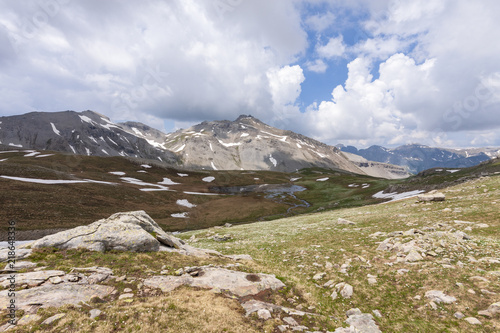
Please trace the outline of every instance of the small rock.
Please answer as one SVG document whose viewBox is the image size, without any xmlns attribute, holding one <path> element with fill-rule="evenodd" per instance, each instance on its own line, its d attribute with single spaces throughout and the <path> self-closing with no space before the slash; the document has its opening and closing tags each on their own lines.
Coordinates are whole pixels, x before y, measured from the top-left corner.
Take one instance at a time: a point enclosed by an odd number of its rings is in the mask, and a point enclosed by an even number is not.
<svg viewBox="0 0 500 333">
<path fill-rule="evenodd" d="M 121 294 L 118 299 L 120 300 L 125 299 L 129 299 L 134 297 L 134 294 L 130 293 L 124 293 L 126 294 Z"/>
<path fill-rule="evenodd" d="M 435 302 L 437 303 L 441 303 L 450 304 L 456 301 L 456 298 L 445 294 L 441 291 L 435 290 L 430 290 L 432 291 L 428 291 L 425 293 L 425 297 L 429 298 L 430 300 Z"/>
<path fill-rule="evenodd" d="M 481 323 L 477 318 L 473 317 L 468 317 L 463 320 L 467 321 L 469 324 L 474 325 L 481 325 Z"/>
<path fill-rule="evenodd" d="M 55 277 L 53 277 L 49 278 L 49 281 L 53 284 L 58 284 L 63 282 L 64 281 L 60 278 L 62 277 L 57 276 Z"/>
<path fill-rule="evenodd" d="M 101 310 L 97 309 L 93 309 L 89 311 L 90 315 L 90 319 L 94 319 L 98 317 L 102 313 Z"/>
<path fill-rule="evenodd" d="M 133 290 L 130 288 L 125 288 L 124 291 L 124 293 L 131 293 Z"/>
<path fill-rule="evenodd" d="M 445 196 L 443 193 L 435 191 L 431 191 L 431 192 L 425 194 L 421 194 L 417 196 L 417 200 L 422 202 L 437 201 L 445 201 Z"/>
<path fill-rule="evenodd" d="M 335 300 L 338 296 L 337 292 L 335 291 L 329 296 L 333 299 L 331 300 Z"/>
<path fill-rule="evenodd" d="M 257 312 L 258 317 L 263 320 L 267 320 L 272 318 L 272 316 L 269 310 L 265 309 L 259 309 Z"/>
<path fill-rule="evenodd" d="M 48 318 L 41 323 L 43 325 L 50 325 L 56 321 L 62 318 L 67 314 L 64 313 L 59 313 L 61 314 L 57 314 Z"/>
<path fill-rule="evenodd" d="M 493 315 L 500 313 L 500 302 L 497 302 L 492 304 L 488 307 L 488 311 Z"/>
<path fill-rule="evenodd" d="M 465 316 L 464 314 L 460 312 L 456 312 L 454 315 L 455 318 L 460 319 L 464 318 Z"/>
<path fill-rule="evenodd" d="M 478 315 L 489 318 L 492 318 L 492 314 L 487 310 L 481 310 L 483 311 L 478 311 Z"/>
<path fill-rule="evenodd" d="M 299 325 L 295 319 L 291 317 L 286 317 L 282 319 L 284 320 L 283 321 L 287 324 L 291 326 L 299 326 Z"/>
<path fill-rule="evenodd" d="M 277 327 L 280 332 L 286 332 L 288 330 L 289 326 L 287 325 L 280 325 Z"/>
<path fill-rule="evenodd" d="M 318 273 L 313 276 L 313 280 L 317 280 L 315 281 L 323 279 L 326 275 L 326 273 L 324 272 L 320 272 L 322 273 Z"/>
<path fill-rule="evenodd" d="M 415 249 L 411 249 L 406 257 L 406 261 L 412 262 L 419 261 L 423 260 L 423 258 Z"/>
<path fill-rule="evenodd" d="M 127 275 L 122 275 L 124 276 L 118 277 L 114 280 L 117 282 L 120 282 L 125 281 L 127 277 L 125 276 Z"/>
<path fill-rule="evenodd" d="M 372 311 L 375 316 L 379 318 L 383 317 L 382 316 L 382 315 L 379 310 L 374 310 Z"/>
<path fill-rule="evenodd" d="M 353 287 L 351 285 L 347 284 L 346 283 L 340 292 L 340 293 L 343 298 L 351 298 L 353 294 Z"/>
<path fill-rule="evenodd" d="M 437 310 L 438 308 L 437 304 L 433 301 L 431 301 L 430 303 L 429 301 L 429 305 L 433 310 Z"/>
<path fill-rule="evenodd" d="M 34 314 L 26 314 L 17 322 L 17 326 L 20 326 L 28 324 L 41 319 L 42 318 L 40 315 Z"/>
<path fill-rule="evenodd" d="M 331 280 L 327 281 L 324 285 L 323 283 L 323 288 L 328 288 L 332 287 L 335 282 L 333 281 L 335 280 Z"/>
<path fill-rule="evenodd" d="M 356 223 L 342 218 L 338 218 L 337 223 L 337 224 L 346 225 L 355 225 Z"/>
</svg>

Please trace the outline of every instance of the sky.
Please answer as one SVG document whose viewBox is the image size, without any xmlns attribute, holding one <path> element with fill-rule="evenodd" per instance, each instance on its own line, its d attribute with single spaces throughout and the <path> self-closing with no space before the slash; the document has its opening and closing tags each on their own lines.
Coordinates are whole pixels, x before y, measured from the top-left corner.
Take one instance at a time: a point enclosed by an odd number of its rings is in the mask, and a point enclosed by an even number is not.
<svg viewBox="0 0 500 333">
<path fill-rule="evenodd" d="M 294 131 L 330 144 L 354 145 L 361 148 L 376 144 L 391 147 L 413 143 L 444 147 L 500 146 L 500 1 L 494 0 L 236 0 L 5 0 L 0 2 L 0 116 L 16 115 L 34 111 L 93 110 L 108 116 L 114 121 L 139 121 L 166 132 L 188 127 L 205 120 L 233 120 L 242 114 L 249 114 L 273 126 Z"/>
</svg>

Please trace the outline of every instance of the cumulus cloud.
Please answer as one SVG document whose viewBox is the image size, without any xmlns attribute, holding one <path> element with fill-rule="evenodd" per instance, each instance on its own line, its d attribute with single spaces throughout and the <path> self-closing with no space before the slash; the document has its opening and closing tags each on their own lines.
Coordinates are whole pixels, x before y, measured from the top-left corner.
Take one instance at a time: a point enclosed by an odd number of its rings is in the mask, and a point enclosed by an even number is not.
<svg viewBox="0 0 500 333">
<path fill-rule="evenodd" d="M 301 92 L 301 84 L 305 79 L 302 68 L 298 65 L 293 66 L 286 66 L 280 69 L 272 69 L 267 72 L 271 94 L 275 107 L 283 106 L 295 103 Z"/>
<path fill-rule="evenodd" d="M 337 36 L 339 37 L 330 38 L 328 42 L 326 44 L 322 45 L 321 44 L 317 46 L 317 52 L 321 57 L 329 59 L 332 58 L 339 57 L 343 56 L 346 50 L 346 47 L 343 41 L 343 37 L 341 36 Z"/>
<path fill-rule="evenodd" d="M 108 115 L 114 120 L 137 120 L 162 129 L 164 121 L 177 126 L 213 119 L 233 119 L 242 113 L 251 114 L 273 124 L 319 138 L 333 145 L 339 141 L 362 144 L 400 144 L 416 142 L 464 146 L 486 144 L 500 145 L 500 72 L 498 65 L 500 46 L 498 42 L 500 2 L 493 0 L 424 1 L 356 0 L 347 2 L 334 0 L 209 0 L 144 0 L 140 5 L 132 1 L 111 0 L 107 1 L 28 0 L 0 2 L 0 115 L 19 114 L 35 110 L 55 111 L 92 109 Z M 333 93 L 331 98 L 311 96 L 326 87 Z"/>
<path fill-rule="evenodd" d="M 327 71 L 328 65 L 321 59 L 317 59 L 314 61 L 308 61 L 306 64 L 307 69 L 310 71 L 318 73 L 323 73 Z"/>
</svg>

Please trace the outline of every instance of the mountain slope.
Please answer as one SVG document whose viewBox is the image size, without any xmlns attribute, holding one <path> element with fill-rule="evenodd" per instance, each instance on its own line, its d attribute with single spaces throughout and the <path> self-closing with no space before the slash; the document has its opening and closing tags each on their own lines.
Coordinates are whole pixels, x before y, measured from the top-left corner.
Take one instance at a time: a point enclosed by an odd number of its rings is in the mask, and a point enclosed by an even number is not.
<svg viewBox="0 0 500 333">
<path fill-rule="evenodd" d="M 185 166 L 189 167 L 216 170 L 261 170 L 284 171 L 288 172 L 310 167 L 319 167 L 331 169 L 339 169 L 355 173 L 364 174 L 364 172 L 343 156 L 341 150 L 293 132 L 281 130 L 271 127 L 251 116 L 241 116 L 234 121 L 222 121 L 204 122 L 185 130 L 181 130 L 167 135 L 165 147 L 178 154 Z"/>
<path fill-rule="evenodd" d="M 500 148 L 483 148 L 457 149 L 435 148 L 416 144 L 412 144 L 390 149 L 375 145 L 365 149 L 358 149 L 352 146 L 347 146 L 338 145 L 342 151 L 358 155 L 368 160 L 407 167 L 410 172 L 414 173 L 418 173 L 424 170 L 437 167 L 456 168 L 462 168 L 474 166 L 497 156 L 500 154 Z"/>
<path fill-rule="evenodd" d="M 59 151 L 82 155 L 105 156 L 127 156 L 158 160 L 163 162 L 176 163 L 176 156 L 163 148 L 153 140 L 144 138 L 128 131 L 128 127 L 122 127 L 121 125 L 112 123 L 109 118 L 92 111 L 77 112 L 71 111 L 63 112 L 34 112 L 18 116 L 0 117 L 0 144 L 13 147 Z"/>
</svg>

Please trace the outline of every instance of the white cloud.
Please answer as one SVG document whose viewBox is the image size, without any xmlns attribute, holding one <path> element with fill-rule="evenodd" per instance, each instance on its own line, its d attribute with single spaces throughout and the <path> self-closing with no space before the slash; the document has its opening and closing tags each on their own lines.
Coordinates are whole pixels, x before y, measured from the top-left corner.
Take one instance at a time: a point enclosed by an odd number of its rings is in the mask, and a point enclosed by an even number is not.
<svg viewBox="0 0 500 333">
<path fill-rule="evenodd" d="M 328 12 L 314 15 L 308 17 L 305 21 L 306 24 L 313 30 L 317 32 L 321 32 L 333 25 L 335 22 L 335 16 L 336 15 L 329 11 Z"/>
<path fill-rule="evenodd" d="M 417 66 L 414 60 L 402 54 L 396 54 L 380 65 L 380 78 L 374 79 L 372 75 L 372 62 L 366 58 L 358 58 L 349 63 L 348 67 L 349 71 L 345 84 L 338 86 L 332 91 L 332 101 L 324 101 L 308 110 L 300 121 L 310 124 L 309 131 L 322 140 L 330 142 L 337 140 L 359 140 L 368 139 L 401 144 L 409 137 L 401 134 L 405 130 L 415 130 L 422 126 L 423 117 L 432 115 L 432 109 L 427 109 L 424 103 L 416 113 L 415 108 L 425 99 L 436 92 L 435 88 L 429 81 L 429 74 L 433 68 L 433 60 Z M 421 117 L 416 117 L 419 111 Z"/>
<path fill-rule="evenodd" d="M 343 41 L 343 36 L 339 36 L 334 38 L 330 38 L 327 44 L 323 45 L 318 45 L 317 48 L 317 52 L 321 57 L 329 59 L 332 58 L 339 57 L 343 56 L 346 50 L 346 47 Z"/>
<path fill-rule="evenodd" d="M 314 61 L 308 61 L 306 64 L 307 69 L 310 71 L 318 73 L 325 73 L 328 67 L 328 65 L 321 59 L 317 59 Z"/>
<path fill-rule="evenodd" d="M 298 65 L 293 66 L 286 66 L 280 69 L 272 69 L 267 72 L 267 76 L 269 81 L 269 85 L 273 101 L 275 106 L 283 106 L 294 103 L 301 93 L 301 84 L 305 79 L 302 68 Z"/>
</svg>

